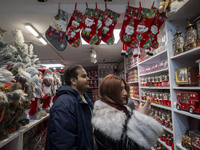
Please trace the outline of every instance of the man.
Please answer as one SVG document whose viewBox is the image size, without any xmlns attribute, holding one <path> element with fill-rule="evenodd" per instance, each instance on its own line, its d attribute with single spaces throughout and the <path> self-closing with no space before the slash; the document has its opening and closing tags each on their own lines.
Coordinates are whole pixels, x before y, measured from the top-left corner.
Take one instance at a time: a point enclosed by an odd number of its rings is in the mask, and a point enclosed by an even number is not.
<svg viewBox="0 0 200 150">
<path fill-rule="evenodd" d="M 65 71 L 64 75 L 64 79 L 67 86 L 62 86 L 58 89 L 56 94 L 57 98 L 50 111 L 50 116 L 45 149 L 46 150 L 93 150 L 93 135 L 91 121 L 91 111 L 93 107 L 92 101 L 89 98 L 85 93 L 89 87 L 89 79 L 86 72 L 82 66 L 78 65 L 73 65 L 68 67 Z"/>
</svg>

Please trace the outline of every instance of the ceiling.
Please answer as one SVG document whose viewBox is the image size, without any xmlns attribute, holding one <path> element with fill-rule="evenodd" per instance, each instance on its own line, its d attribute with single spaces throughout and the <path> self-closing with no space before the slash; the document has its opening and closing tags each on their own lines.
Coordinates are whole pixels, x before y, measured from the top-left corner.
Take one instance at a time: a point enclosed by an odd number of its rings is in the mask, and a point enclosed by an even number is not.
<svg viewBox="0 0 200 150">
<path fill-rule="evenodd" d="M 58 4 L 60 1 L 60 8 L 69 14 L 69 19 L 74 10 L 74 6 L 75 2 L 71 0 L 49 0 L 46 2 L 38 2 L 38 0 L 0 0 L 0 27 L 8 31 L 3 35 L 4 40 L 10 44 L 13 42 L 13 37 L 12 32 L 14 29 L 18 29 L 22 31 L 24 38 L 26 42 L 32 42 L 34 46 L 34 52 L 39 58 L 41 63 L 50 64 L 60 63 L 64 65 L 76 64 L 80 64 L 84 66 L 91 66 L 96 65 L 100 63 L 111 63 L 119 61 L 121 57 L 121 52 L 122 44 L 120 40 L 117 44 L 111 45 L 105 45 L 93 46 L 97 54 L 97 58 L 98 62 L 95 64 L 90 64 L 90 57 L 91 45 L 83 45 L 81 44 L 79 48 L 74 48 L 68 44 L 67 48 L 61 52 L 57 50 L 49 43 L 45 46 L 42 45 L 38 39 L 31 34 L 25 27 L 25 23 L 30 23 L 45 37 L 44 35 L 49 26 L 53 21 L 58 9 Z M 124 14 L 128 0 L 113 0 L 107 3 L 107 7 L 112 10 L 121 14 L 118 22 L 115 28 L 120 30 L 124 18 Z M 85 3 L 87 2 L 89 8 L 95 8 L 96 1 L 100 10 L 105 10 L 105 5 L 104 0 L 76 0 L 77 4 L 77 10 L 84 12 L 86 7 Z M 142 6 L 147 8 L 151 7 L 153 0 L 141 0 Z M 133 6 L 138 7 L 139 0 L 129 0 L 130 5 Z M 158 7 L 159 0 L 155 0 L 155 6 Z"/>
</svg>

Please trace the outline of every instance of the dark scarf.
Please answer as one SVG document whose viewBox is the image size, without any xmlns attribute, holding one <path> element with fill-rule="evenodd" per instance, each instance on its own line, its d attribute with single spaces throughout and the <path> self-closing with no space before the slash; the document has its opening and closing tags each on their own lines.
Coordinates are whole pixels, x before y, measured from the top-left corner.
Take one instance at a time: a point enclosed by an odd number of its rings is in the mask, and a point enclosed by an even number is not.
<svg viewBox="0 0 200 150">
<path fill-rule="evenodd" d="M 107 104 L 117 109 L 118 110 L 123 111 L 128 117 L 130 115 L 128 109 L 124 106 L 120 106 L 120 105 L 109 102 L 102 99 L 100 100 Z"/>
</svg>

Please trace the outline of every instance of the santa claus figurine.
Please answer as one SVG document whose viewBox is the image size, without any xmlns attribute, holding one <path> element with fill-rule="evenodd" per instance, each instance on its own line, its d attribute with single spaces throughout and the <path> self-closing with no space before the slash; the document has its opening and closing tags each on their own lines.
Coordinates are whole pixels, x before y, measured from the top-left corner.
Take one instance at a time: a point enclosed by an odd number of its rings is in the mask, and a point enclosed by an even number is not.
<svg viewBox="0 0 200 150">
<path fill-rule="evenodd" d="M 38 75 L 39 71 L 36 68 L 32 67 L 28 67 L 27 69 L 26 67 L 26 72 L 30 73 L 31 75 L 32 84 L 34 88 L 33 93 L 34 97 L 31 100 L 30 108 L 29 113 L 29 117 L 31 120 L 35 120 L 36 118 L 36 120 L 41 119 L 42 115 L 38 112 L 39 107 L 38 109 L 38 103 L 42 95 L 42 90 L 41 81 Z"/>
<path fill-rule="evenodd" d="M 54 93 L 53 94 L 54 83 L 53 72 L 49 69 L 48 69 L 44 72 L 44 76 L 42 84 L 43 90 L 46 96 L 44 97 L 43 98 L 43 103 L 42 108 L 48 113 L 50 109 L 50 107 L 51 99 Z"/>
</svg>

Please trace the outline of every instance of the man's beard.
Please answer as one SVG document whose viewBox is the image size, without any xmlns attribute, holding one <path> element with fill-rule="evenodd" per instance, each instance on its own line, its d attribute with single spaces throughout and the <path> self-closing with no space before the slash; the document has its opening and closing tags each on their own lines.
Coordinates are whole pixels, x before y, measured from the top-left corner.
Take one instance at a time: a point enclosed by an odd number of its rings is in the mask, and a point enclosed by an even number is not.
<svg viewBox="0 0 200 150">
<path fill-rule="evenodd" d="M 77 86 L 78 91 L 79 91 L 83 93 L 85 93 L 88 89 L 88 88 L 80 83 L 78 83 Z"/>
</svg>

